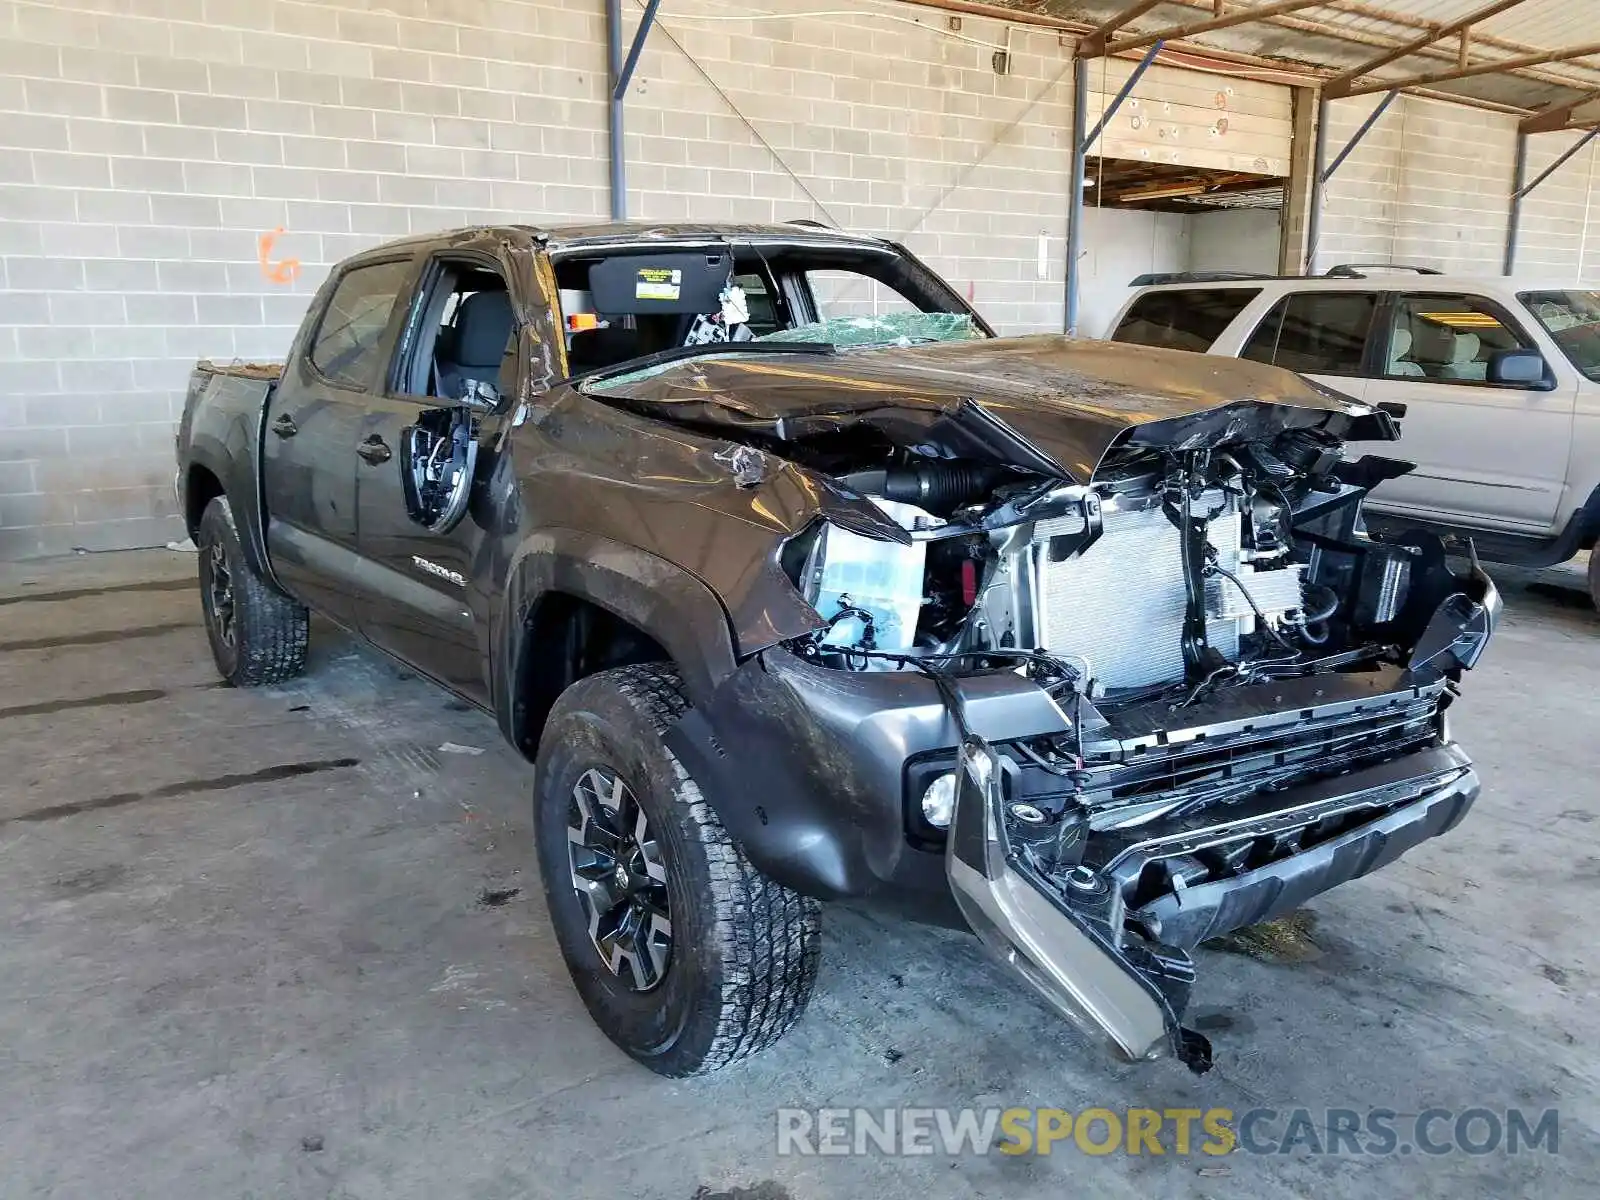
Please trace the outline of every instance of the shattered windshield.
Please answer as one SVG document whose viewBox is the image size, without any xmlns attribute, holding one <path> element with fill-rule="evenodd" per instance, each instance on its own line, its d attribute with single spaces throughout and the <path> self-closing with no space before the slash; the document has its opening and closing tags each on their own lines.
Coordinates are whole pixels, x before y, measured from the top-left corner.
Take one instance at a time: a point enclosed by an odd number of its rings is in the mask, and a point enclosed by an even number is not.
<svg viewBox="0 0 1600 1200">
<path fill-rule="evenodd" d="M 804 325 L 759 337 L 756 341 L 827 343 L 839 349 L 911 345 L 932 342 L 952 342 L 979 339 L 985 336 L 967 313 L 929 312 L 899 312 L 868 316 L 843 316 Z"/>
<path fill-rule="evenodd" d="M 777 331 L 736 344 L 748 351 L 761 344 L 770 344 L 775 352 L 786 348 L 840 350 L 974 340 L 986 337 L 968 314 L 935 312 L 839 317 Z M 631 372 L 609 375 L 602 381 L 605 387 L 625 386 L 655 377 L 681 364 L 682 356 L 666 361 L 655 362 Z M 729 357 L 739 352 L 727 343 L 710 343 L 692 356 L 698 361 Z"/>
<path fill-rule="evenodd" d="M 1554 290 L 1522 293 L 1519 298 L 1538 320 L 1564 354 L 1578 370 L 1591 380 L 1600 381 L 1600 291 L 1568 290 Z"/>
</svg>

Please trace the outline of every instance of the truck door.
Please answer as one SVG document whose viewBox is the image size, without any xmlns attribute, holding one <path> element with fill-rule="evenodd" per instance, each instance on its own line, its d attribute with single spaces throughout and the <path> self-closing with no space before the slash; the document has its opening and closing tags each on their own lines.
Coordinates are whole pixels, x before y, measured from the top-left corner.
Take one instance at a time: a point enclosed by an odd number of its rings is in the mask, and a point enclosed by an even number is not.
<svg viewBox="0 0 1600 1200">
<path fill-rule="evenodd" d="M 412 276 L 412 257 L 358 262 L 345 270 L 322 294 L 328 297 L 313 332 L 289 363 L 266 411 L 262 471 L 267 515 L 267 542 L 276 575 L 289 589 L 312 608 L 351 628 L 357 624 L 357 563 L 356 447 L 373 383 L 386 356 L 387 340 L 396 302 Z"/>
<path fill-rule="evenodd" d="M 1554 374 L 1537 384 L 1496 382 L 1500 358 L 1507 352 L 1536 350 L 1536 343 L 1509 312 L 1487 297 L 1454 293 L 1397 293 L 1384 322 L 1386 353 L 1381 356 L 1366 398 L 1403 403 L 1408 407 L 1396 456 L 1417 462 L 1416 471 L 1381 485 L 1374 497 L 1374 506 L 1456 524 L 1516 527 L 1532 535 L 1549 534 L 1565 486 L 1576 398 L 1573 389 L 1554 386 Z"/>
<path fill-rule="evenodd" d="M 483 593 L 476 565 L 493 513 L 486 499 L 492 444 L 515 388 L 518 323 L 504 273 L 491 256 L 441 254 L 429 266 L 411 312 L 388 388 L 370 397 L 356 448 L 359 545 L 368 596 L 361 615 L 361 630 L 371 641 L 486 708 L 491 702 L 486 674 L 489 597 Z"/>
</svg>

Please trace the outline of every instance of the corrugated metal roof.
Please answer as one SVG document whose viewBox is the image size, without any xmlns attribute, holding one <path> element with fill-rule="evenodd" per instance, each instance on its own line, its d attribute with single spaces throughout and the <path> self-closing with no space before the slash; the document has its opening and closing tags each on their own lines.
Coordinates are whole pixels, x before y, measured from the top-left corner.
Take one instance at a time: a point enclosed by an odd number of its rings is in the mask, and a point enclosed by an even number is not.
<svg viewBox="0 0 1600 1200">
<path fill-rule="evenodd" d="M 1491 0 L 1324 0 L 1302 9 L 1184 38 L 1185 46 L 1259 58 L 1334 74 L 1354 69 L 1389 50 L 1488 7 Z M 1600 0 L 1521 0 L 1508 9 L 1472 25 L 1468 47 L 1470 65 L 1486 64 L 1600 42 Z M 1600 87 L 1600 55 L 1429 84 L 1429 90 L 1469 100 L 1531 111 L 1568 101 Z M 1131 7 L 1133 0 L 990 0 L 1000 6 L 1094 27 Z M 1460 40 L 1453 34 L 1365 77 L 1364 84 L 1403 80 L 1456 68 Z M 1163 0 L 1118 30 L 1114 37 L 1149 34 L 1211 18 L 1214 0 Z M 1225 0 L 1225 14 L 1263 6 L 1272 0 Z"/>
</svg>

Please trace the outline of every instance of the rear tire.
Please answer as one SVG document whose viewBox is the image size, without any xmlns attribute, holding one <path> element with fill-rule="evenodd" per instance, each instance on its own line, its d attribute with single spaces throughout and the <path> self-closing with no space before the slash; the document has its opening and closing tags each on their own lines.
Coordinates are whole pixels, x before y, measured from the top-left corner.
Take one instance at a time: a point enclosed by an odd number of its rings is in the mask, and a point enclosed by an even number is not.
<svg viewBox="0 0 1600 1200">
<path fill-rule="evenodd" d="M 1600 543 L 1589 551 L 1589 561 L 1587 574 L 1589 594 L 1596 609 L 1600 611 Z"/>
<path fill-rule="evenodd" d="M 574 984 L 596 1024 L 621 1049 L 659 1075 L 682 1077 L 716 1070 L 765 1048 L 782 1036 L 800 1016 L 812 992 L 820 956 L 820 904 L 766 878 L 745 858 L 661 735 L 688 707 L 675 668 L 653 663 L 604 671 L 575 683 L 555 703 L 541 739 L 534 790 L 534 823 L 539 863 L 552 923 Z M 626 896 L 642 894 L 640 917 L 628 918 Z M 641 942 L 636 933 L 653 915 L 655 934 Z M 583 832 L 603 823 L 612 828 L 598 837 Z"/>
<path fill-rule="evenodd" d="M 207 635 L 220 676 L 234 687 L 252 687 L 279 683 L 303 673 L 306 661 L 309 619 L 308 609 L 275 590 L 253 569 L 244 554 L 227 498 L 219 495 L 208 503 L 195 538 L 199 552 L 199 582 Z"/>
</svg>

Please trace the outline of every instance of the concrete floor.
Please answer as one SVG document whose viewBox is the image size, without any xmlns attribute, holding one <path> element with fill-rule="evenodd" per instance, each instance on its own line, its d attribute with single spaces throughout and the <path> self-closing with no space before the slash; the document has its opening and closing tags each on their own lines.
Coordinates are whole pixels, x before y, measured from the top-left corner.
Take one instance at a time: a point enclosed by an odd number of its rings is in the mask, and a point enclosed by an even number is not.
<svg viewBox="0 0 1600 1200">
<path fill-rule="evenodd" d="M 1109 1061 L 1022 993 L 965 936 L 892 924 L 843 908 L 827 913 L 822 984 L 807 1017 L 777 1049 L 743 1067 L 689 1083 L 657 1079 L 616 1052 L 591 1025 L 564 973 L 531 871 L 528 771 L 483 717 L 319 625 L 310 674 L 291 688 L 243 693 L 215 685 L 187 556 L 151 551 L 0 568 L 0 1196 L 110 1197 L 741 1197 L 753 1200 L 962 1196 L 1057 1197 L 1086 1186 L 1096 1197 L 1590 1195 L 1600 1172 L 1600 1021 L 1594 917 L 1600 861 L 1595 739 L 1600 726 L 1600 622 L 1578 594 L 1512 580 L 1505 623 L 1453 719 L 1484 774 L 1485 795 L 1464 825 L 1383 873 L 1318 899 L 1309 958 L 1285 963 L 1203 951 L 1195 1010 L 1215 1041 L 1219 1066 L 1202 1080 L 1170 1062 L 1136 1068 Z M 1513 1158 L 1141 1157 L 778 1159 L 774 1109 L 788 1105 L 936 1106 L 1189 1107 L 1560 1107 L 1561 1153 Z"/>
</svg>

